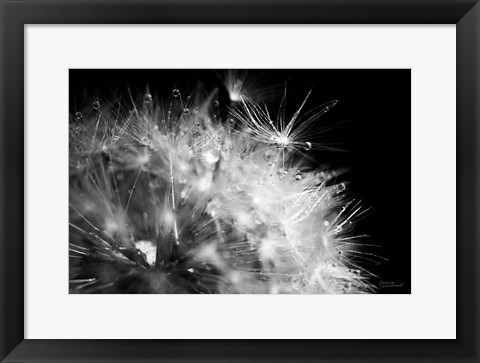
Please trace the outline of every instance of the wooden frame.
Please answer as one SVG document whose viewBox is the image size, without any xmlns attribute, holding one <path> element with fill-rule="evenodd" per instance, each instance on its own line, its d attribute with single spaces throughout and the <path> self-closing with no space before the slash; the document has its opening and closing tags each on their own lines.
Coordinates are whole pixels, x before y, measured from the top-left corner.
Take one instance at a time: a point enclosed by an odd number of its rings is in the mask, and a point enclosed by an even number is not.
<svg viewBox="0 0 480 363">
<path fill-rule="evenodd" d="M 398 1 L 380 0 L 310 1 L 306 0 L 260 1 L 220 1 L 206 0 L 152 1 L 106 0 L 100 1 L 78 0 L 32 1 L 2 0 L 0 4 L 2 33 L 1 44 L 0 201 L 0 255 L 1 259 L 0 326 L 0 359 L 6 362 L 69 361 L 190 361 L 273 362 L 277 361 L 384 362 L 434 361 L 479 362 L 479 241 L 478 237 L 479 205 L 480 45 L 480 5 L 478 0 L 412 0 Z M 171 340 L 160 341 L 144 340 L 24 340 L 24 243 L 24 121 L 24 24 L 80 24 L 229 23 L 323 23 L 386 24 L 390 23 L 413 24 L 456 24 L 457 58 L 457 340 L 331 340 L 327 341 L 301 340 L 276 341 L 272 340 L 225 340 L 221 341 Z"/>
</svg>

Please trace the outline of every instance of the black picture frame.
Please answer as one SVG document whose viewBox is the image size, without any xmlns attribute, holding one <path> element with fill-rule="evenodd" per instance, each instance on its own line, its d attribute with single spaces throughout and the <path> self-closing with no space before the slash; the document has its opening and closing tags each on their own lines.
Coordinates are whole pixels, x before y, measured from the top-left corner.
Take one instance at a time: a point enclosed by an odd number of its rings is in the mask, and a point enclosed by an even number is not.
<svg viewBox="0 0 480 363">
<path fill-rule="evenodd" d="M 1 93 L 0 223 L 1 290 L 0 294 L 0 359 L 4 362 L 94 362 L 156 361 L 161 362 L 321 362 L 480 362 L 479 331 L 479 185 L 480 67 L 480 5 L 478 0 L 393 0 L 349 0 L 335 1 L 281 0 L 277 1 L 153 0 L 102 0 L 98 1 L 80 0 L 75 1 L 63 0 L 40 1 L 34 0 L 1 0 Z M 451 340 L 153 340 L 24 340 L 24 176 L 24 25 L 29 24 L 125 24 L 185 23 L 196 24 L 222 23 L 267 24 L 456 24 L 457 95 L 456 99 L 457 195 L 457 277 L 457 339 Z"/>
</svg>

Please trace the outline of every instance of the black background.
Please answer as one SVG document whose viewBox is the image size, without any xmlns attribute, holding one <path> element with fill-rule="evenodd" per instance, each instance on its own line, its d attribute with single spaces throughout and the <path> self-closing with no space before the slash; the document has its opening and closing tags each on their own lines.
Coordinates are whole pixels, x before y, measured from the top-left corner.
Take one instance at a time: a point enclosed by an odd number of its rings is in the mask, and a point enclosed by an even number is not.
<svg viewBox="0 0 480 363">
<path fill-rule="evenodd" d="M 248 78 L 257 80 L 260 86 L 271 86 L 268 95 L 277 97 L 266 97 L 269 109 L 277 111 L 285 82 L 287 82 L 287 116 L 294 113 L 312 87 L 313 91 L 304 111 L 337 98 L 340 102 L 318 121 L 319 126 L 333 125 L 327 136 L 329 142 L 335 143 L 345 152 L 318 151 L 313 154 L 320 164 L 327 162 L 333 167 L 346 167 L 350 170 L 346 176 L 352 196 L 362 200 L 362 205 L 371 209 L 356 227 L 358 234 L 369 234 L 366 243 L 380 245 L 367 250 L 389 260 L 377 265 L 365 265 L 369 270 L 378 276 L 374 283 L 386 282 L 389 287 L 380 287 L 377 293 L 410 293 L 411 287 L 411 112 L 410 69 L 383 69 L 369 70 L 363 69 L 341 70 L 294 69 L 270 70 L 248 70 Z M 184 93 L 195 88 L 198 82 L 203 83 L 207 91 L 218 87 L 221 106 L 228 104 L 228 95 L 218 74 L 224 71 L 202 70 L 124 70 L 87 69 L 83 70 L 70 70 L 70 112 L 82 111 L 97 99 L 127 98 L 129 88 L 136 99 L 144 95 L 147 85 L 151 94 L 160 98 L 168 98 L 174 88 L 178 88 Z"/>
</svg>

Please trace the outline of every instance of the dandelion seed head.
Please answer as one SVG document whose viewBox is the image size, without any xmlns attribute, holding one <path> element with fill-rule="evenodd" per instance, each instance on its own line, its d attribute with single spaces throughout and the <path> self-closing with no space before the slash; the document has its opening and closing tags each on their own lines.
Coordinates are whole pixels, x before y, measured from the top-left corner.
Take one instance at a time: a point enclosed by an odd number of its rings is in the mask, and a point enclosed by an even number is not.
<svg viewBox="0 0 480 363">
<path fill-rule="evenodd" d="M 86 274 L 117 292 L 128 275 L 136 281 L 135 290 L 152 292 L 251 293 L 333 293 L 367 292 L 372 289 L 362 270 L 355 267 L 360 251 L 356 249 L 354 227 L 358 217 L 363 213 L 359 205 L 348 200 L 345 181 L 335 182 L 340 173 L 333 170 L 318 171 L 303 154 L 317 144 L 308 130 L 334 103 L 321 107 L 302 118 L 303 103 L 291 119 L 286 120 L 284 106 L 280 106 L 277 117 L 249 95 L 248 82 L 237 74 L 229 79 L 227 89 L 232 107 L 223 117 L 217 94 L 185 96 L 176 88 L 163 103 L 149 93 L 140 94 L 138 101 L 121 112 L 108 110 L 107 102 L 102 101 L 101 124 L 98 118 L 100 112 L 92 112 L 81 118 L 82 126 L 77 134 L 71 131 L 70 218 L 72 258 L 85 262 L 71 269 L 73 279 Z M 74 292 L 95 291 L 96 283 Z M 90 264 L 85 256 L 94 256 L 98 263 Z M 75 124 L 80 123 L 76 114 L 69 119 Z"/>
</svg>

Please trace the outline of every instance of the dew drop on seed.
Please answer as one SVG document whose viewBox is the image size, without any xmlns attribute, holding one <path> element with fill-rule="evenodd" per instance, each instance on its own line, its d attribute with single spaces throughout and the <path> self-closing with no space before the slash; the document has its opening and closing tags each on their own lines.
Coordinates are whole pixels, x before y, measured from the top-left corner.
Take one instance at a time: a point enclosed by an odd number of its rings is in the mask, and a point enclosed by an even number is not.
<svg viewBox="0 0 480 363">
<path fill-rule="evenodd" d="M 153 98 L 152 99 L 152 95 L 147 93 L 147 94 L 144 95 L 144 102 L 145 104 L 149 104 L 151 103 Z"/>
<path fill-rule="evenodd" d="M 75 118 L 78 120 L 82 119 L 83 116 L 81 112 L 76 112 L 75 114 Z"/>
<path fill-rule="evenodd" d="M 100 108 L 100 104 L 99 101 L 94 101 L 92 105 L 93 109 L 98 110 Z"/>
<path fill-rule="evenodd" d="M 145 152 L 144 150 L 145 155 L 150 156 L 148 155 L 152 155 L 153 151 L 150 147 L 145 148 Z"/>
<path fill-rule="evenodd" d="M 324 226 L 328 227 L 330 223 L 329 222 L 328 220 L 324 220 L 323 225 L 324 223 Z"/>
<path fill-rule="evenodd" d="M 218 107 L 220 104 L 221 103 L 217 100 L 216 99 L 213 103 L 214 108 L 215 107 Z"/>
<path fill-rule="evenodd" d="M 337 194 L 343 192 L 346 188 L 344 183 L 341 183 L 337 185 Z"/>
<path fill-rule="evenodd" d="M 308 150 L 307 151 L 311 149 L 312 148 L 312 144 L 310 142 L 306 142 L 304 148 L 304 150 Z"/>
<path fill-rule="evenodd" d="M 174 97 L 178 97 L 180 94 L 180 90 L 176 89 L 175 88 L 172 92 L 172 96 Z"/>
<path fill-rule="evenodd" d="M 295 180 L 299 181 L 302 180 L 302 176 L 299 174 L 298 173 L 295 177 Z"/>
<path fill-rule="evenodd" d="M 303 282 L 301 277 L 295 277 L 291 279 L 291 284 L 292 288 L 298 291 L 299 289 L 300 291 L 303 286 L 304 288 L 304 282 Z"/>
</svg>

